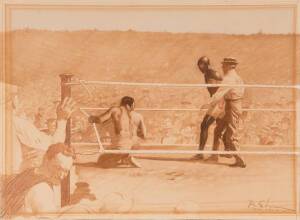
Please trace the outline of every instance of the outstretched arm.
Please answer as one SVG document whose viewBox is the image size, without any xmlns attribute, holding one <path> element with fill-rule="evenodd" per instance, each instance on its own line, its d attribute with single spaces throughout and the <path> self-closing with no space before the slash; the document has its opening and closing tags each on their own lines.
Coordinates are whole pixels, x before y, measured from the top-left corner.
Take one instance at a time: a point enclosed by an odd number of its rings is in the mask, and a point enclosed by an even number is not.
<svg viewBox="0 0 300 220">
<path fill-rule="evenodd" d="M 209 103 L 210 105 L 214 105 L 216 103 L 226 95 L 232 88 L 231 86 L 221 86 L 223 87 L 218 88 L 217 92 L 212 96 Z M 223 82 L 222 80 L 222 84 L 235 84 L 234 78 L 233 80 L 231 77 L 224 77 Z"/>
<path fill-rule="evenodd" d="M 99 123 L 101 124 L 111 119 L 111 116 L 114 110 L 114 108 L 111 108 L 104 113 L 98 116 L 90 116 L 88 119 L 89 122 L 92 123 Z"/>
<path fill-rule="evenodd" d="M 22 144 L 27 146 L 33 148 L 44 150 L 47 150 L 50 145 L 55 143 L 64 142 L 66 132 L 65 132 L 67 120 L 69 119 L 74 110 L 75 102 L 70 98 L 65 98 L 63 102 L 59 104 L 56 111 L 57 113 L 57 127 L 55 133 L 52 135 L 48 135 L 36 128 L 34 124 L 29 120 L 25 118 L 15 115 L 13 115 L 13 125 L 18 139 Z"/>
<path fill-rule="evenodd" d="M 210 105 L 214 105 L 224 97 L 231 88 L 229 87 L 220 87 L 217 91 L 211 98 L 209 104 Z"/>
</svg>

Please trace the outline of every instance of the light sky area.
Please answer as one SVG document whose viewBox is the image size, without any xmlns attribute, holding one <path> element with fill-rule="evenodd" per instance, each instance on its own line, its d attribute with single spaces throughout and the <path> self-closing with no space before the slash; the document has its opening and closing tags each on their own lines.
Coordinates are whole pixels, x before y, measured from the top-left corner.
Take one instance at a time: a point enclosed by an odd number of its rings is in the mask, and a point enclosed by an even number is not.
<svg viewBox="0 0 300 220">
<path fill-rule="evenodd" d="M 104 31 L 119 30 L 124 31 L 128 30 L 158 32 L 184 32 L 207 33 L 246 34 L 251 34 L 261 32 L 265 33 L 280 34 L 292 33 L 295 29 L 294 22 L 294 12 L 292 8 L 284 7 L 227 7 L 226 9 L 218 7 L 200 8 L 202 7 L 194 8 L 125 8 L 100 8 L 91 7 L 83 9 L 78 8 L 74 9 L 48 9 L 44 8 L 34 9 L 13 9 L 11 12 L 11 30 L 28 28 L 37 29 L 60 30 L 69 30 L 96 29 Z"/>
</svg>

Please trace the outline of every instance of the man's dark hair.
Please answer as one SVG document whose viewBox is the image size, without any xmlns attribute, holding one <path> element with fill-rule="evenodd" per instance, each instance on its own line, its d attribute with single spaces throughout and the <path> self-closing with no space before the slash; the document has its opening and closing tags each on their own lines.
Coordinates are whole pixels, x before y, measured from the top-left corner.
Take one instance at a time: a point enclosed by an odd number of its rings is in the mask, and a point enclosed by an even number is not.
<svg viewBox="0 0 300 220">
<path fill-rule="evenodd" d="M 198 66 L 202 63 L 206 64 L 206 66 L 210 65 L 210 61 L 208 57 L 207 56 L 203 56 L 199 58 L 197 64 Z"/>
<path fill-rule="evenodd" d="M 131 108 L 134 102 L 134 98 L 133 98 L 129 96 L 124 96 L 121 100 L 121 101 L 120 105 L 123 106 L 129 105 Z"/>
<path fill-rule="evenodd" d="M 49 146 L 47 151 L 46 152 L 44 156 L 44 160 L 48 161 L 54 159 L 57 154 L 61 153 L 66 156 L 69 156 L 75 158 L 75 155 L 72 148 L 63 143 L 57 143 Z"/>
</svg>

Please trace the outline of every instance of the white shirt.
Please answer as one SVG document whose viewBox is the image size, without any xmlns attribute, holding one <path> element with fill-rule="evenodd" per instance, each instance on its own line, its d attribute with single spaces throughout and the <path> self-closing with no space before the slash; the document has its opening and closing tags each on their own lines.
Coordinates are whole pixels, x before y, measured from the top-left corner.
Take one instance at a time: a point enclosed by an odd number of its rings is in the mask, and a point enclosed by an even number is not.
<svg viewBox="0 0 300 220">
<path fill-rule="evenodd" d="M 24 117 L 13 114 L 13 123 L 12 127 L 13 141 L 13 156 L 14 154 L 13 163 L 13 168 L 14 172 L 19 172 L 27 168 L 39 166 L 42 159 L 43 155 L 50 145 L 53 144 L 63 142 L 65 141 L 66 120 L 59 120 L 57 123 L 57 129 L 53 135 L 48 135 L 36 128 L 32 121 Z"/>
<path fill-rule="evenodd" d="M 244 87 L 235 87 L 225 86 L 223 87 L 219 87 L 217 91 L 212 97 L 210 103 L 210 105 L 212 105 L 219 101 L 219 100 L 223 98 L 226 100 L 232 100 L 239 99 L 243 98 L 244 94 Z M 244 83 L 243 81 L 233 68 L 225 76 L 224 74 L 223 80 L 221 84 L 238 85 L 243 85 Z"/>
<path fill-rule="evenodd" d="M 24 211 L 28 213 L 34 213 L 32 214 L 55 212 L 59 209 L 56 205 L 55 193 L 53 188 L 48 184 L 46 182 L 42 182 L 32 187 L 27 193 L 25 197 L 24 206 Z"/>
</svg>

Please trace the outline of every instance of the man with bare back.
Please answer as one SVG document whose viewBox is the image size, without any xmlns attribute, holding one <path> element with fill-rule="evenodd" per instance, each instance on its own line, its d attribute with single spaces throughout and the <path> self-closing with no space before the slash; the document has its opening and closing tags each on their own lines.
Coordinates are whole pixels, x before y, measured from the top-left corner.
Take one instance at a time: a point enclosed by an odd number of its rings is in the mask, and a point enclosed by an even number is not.
<svg viewBox="0 0 300 220">
<path fill-rule="evenodd" d="M 134 99 L 128 96 L 124 96 L 121 100 L 120 106 L 116 107 L 112 107 L 104 113 L 98 116 L 89 116 L 89 123 L 96 123 L 101 124 L 111 120 L 114 126 L 115 137 L 112 142 L 112 149 L 119 149 L 126 150 L 131 149 L 134 144 L 136 144 L 138 137 L 145 139 L 146 135 L 146 129 L 144 121 L 142 115 L 134 111 Z M 114 167 L 120 165 L 127 164 L 134 167 L 141 167 L 135 159 L 135 158 L 128 154 L 104 154 L 99 156 L 98 163 L 99 166 L 105 168 Z"/>
</svg>

